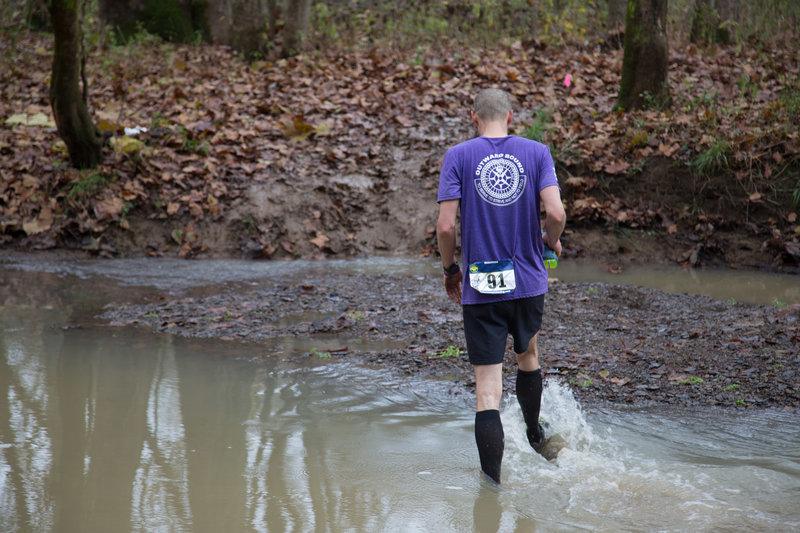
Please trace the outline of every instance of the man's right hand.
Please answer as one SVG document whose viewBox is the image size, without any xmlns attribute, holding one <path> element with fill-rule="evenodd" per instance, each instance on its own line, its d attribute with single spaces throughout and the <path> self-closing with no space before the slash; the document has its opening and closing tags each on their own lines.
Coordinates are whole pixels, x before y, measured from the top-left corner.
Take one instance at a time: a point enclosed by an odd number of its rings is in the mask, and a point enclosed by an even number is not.
<svg viewBox="0 0 800 533">
<path fill-rule="evenodd" d="M 462 289 L 462 273 L 460 269 L 457 273 L 450 275 L 444 274 L 444 284 L 447 295 L 454 303 L 459 304 L 461 303 Z"/>
<path fill-rule="evenodd" d="M 543 237 L 543 242 L 554 251 L 557 257 L 560 257 L 562 252 L 562 246 L 559 238 L 554 242 L 556 243 L 552 243 L 545 232 L 542 237 Z"/>
</svg>

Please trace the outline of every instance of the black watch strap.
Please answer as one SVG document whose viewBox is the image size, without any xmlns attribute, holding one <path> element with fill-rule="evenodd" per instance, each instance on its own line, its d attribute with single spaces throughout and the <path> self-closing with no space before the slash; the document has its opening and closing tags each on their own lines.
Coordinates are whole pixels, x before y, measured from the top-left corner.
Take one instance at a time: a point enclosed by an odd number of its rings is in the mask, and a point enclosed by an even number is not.
<svg viewBox="0 0 800 533">
<path fill-rule="evenodd" d="M 443 270 L 446 275 L 453 275 L 459 272 L 460 268 L 457 262 L 454 262 L 453 264 L 448 267 L 444 267 Z"/>
</svg>

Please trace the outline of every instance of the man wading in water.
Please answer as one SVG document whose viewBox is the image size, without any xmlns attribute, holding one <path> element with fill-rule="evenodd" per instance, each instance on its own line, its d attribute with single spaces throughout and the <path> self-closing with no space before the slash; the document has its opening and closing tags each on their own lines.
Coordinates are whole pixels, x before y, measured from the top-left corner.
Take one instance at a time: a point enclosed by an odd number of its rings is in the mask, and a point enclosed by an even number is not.
<svg viewBox="0 0 800 533">
<path fill-rule="evenodd" d="M 527 437 L 532 447 L 539 452 L 545 440 L 544 432 L 538 421 L 542 394 L 542 379 L 538 356 L 537 335 L 541 322 L 548 277 L 542 255 L 544 243 L 561 255 L 560 237 L 565 226 L 565 214 L 552 158 L 548 147 L 541 143 L 507 134 L 513 115 L 509 94 L 499 89 L 484 89 L 476 97 L 470 114 L 480 136 L 450 148 L 445 155 L 441 171 L 438 198 L 440 209 L 437 227 L 437 238 L 444 269 L 444 287 L 450 299 L 462 305 L 468 355 L 475 373 L 477 403 L 475 421 L 475 437 L 483 472 L 499 484 L 504 443 L 504 433 L 499 411 L 502 389 L 502 364 L 508 335 L 512 334 L 518 365 L 516 393 L 527 427 Z M 467 269 L 463 274 L 455 259 L 456 238 L 455 225 L 459 205 L 461 209 L 462 260 Z M 543 235 L 540 225 L 540 200 L 546 212 Z"/>
</svg>

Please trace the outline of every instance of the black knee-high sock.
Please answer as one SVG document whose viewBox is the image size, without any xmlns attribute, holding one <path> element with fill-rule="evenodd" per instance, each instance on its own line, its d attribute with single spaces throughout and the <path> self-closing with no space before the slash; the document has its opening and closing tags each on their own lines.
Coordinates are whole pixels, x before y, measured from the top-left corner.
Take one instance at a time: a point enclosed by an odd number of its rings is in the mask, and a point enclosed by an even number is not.
<svg viewBox="0 0 800 533">
<path fill-rule="evenodd" d="M 501 465 L 504 448 L 504 433 L 499 410 L 485 410 L 476 412 L 475 419 L 475 437 L 480 459 L 481 467 L 484 473 L 496 482 L 500 483 L 500 475 Z"/>
<path fill-rule="evenodd" d="M 516 395 L 522 411 L 524 419 L 528 429 L 527 433 L 532 445 L 541 441 L 542 436 L 539 433 L 539 415 L 540 411 L 543 386 L 541 372 L 541 368 L 534 371 L 525 371 L 518 369 L 516 385 Z"/>
</svg>

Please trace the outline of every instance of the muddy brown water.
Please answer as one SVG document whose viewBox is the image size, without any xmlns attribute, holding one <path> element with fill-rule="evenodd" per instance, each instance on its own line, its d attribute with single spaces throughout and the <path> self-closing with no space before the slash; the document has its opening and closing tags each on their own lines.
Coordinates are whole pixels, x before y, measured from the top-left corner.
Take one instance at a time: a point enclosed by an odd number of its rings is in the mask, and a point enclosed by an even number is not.
<svg viewBox="0 0 800 533">
<path fill-rule="evenodd" d="M 772 410 L 582 409 L 565 385 L 553 379 L 546 384 L 543 416 L 568 445 L 551 464 L 526 446 L 520 411 L 511 397 L 502 408 L 507 440 L 502 487 L 493 486 L 479 476 L 472 432 L 471 399 L 451 395 L 437 382 L 405 379 L 335 360 L 306 359 L 303 365 L 275 355 L 308 348 L 287 343 L 271 346 L 155 335 L 142 328 L 73 327 L 78 316 L 90 317 L 109 301 L 154 298 L 161 291 L 186 292 L 211 282 L 256 283 L 266 268 L 303 269 L 303 276 L 324 275 L 325 270 L 353 268 L 354 263 L 275 265 L 232 262 L 46 262 L 40 256 L 3 259 L 0 272 L 0 531 L 569 531 L 584 530 L 737 531 L 795 530 L 800 527 L 800 421 L 795 413 Z M 356 264 L 358 268 L 413 271 L 436 266 L 416 260 L 373 260 Z M 791 303 L 793 284 L 787 292 L 771 293 L 765 297 Z M 745 301 L 744 295 L 727 293 L 719 297 Z"/>
<path fill-rule="evenodd" d="M 665 266 L 629 266 L 619 273 L 611 273 L 601 267 L 591 264 L 562 261 L 552 273 L 554 277 L 566 282 L 605 282 L 624 285 L 633 285 L 651 288 L 678 294 L 700 294 L 724 301 L 734 301 L 751 304 L 791 305 L 800 303 L 800 276 L 751 271 L 727 270 L 702 270 Z"/>
</svg>

